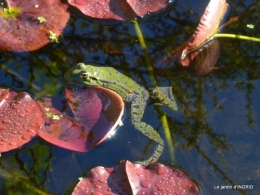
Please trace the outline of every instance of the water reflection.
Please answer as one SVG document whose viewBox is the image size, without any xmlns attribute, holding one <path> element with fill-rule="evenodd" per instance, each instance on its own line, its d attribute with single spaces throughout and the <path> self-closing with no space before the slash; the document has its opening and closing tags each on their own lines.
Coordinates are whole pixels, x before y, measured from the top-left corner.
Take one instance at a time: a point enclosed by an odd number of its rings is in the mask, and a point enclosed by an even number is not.
<svg viewBox="0 0 260 195">
<path fill-rule="evenodd" d="M 259 134 L 260 112 L 259 91 L 260 86 L 259 43 L 237 40 L 219 39 L 220 45 L 220 56 L 216 66 L 209 75 L 202 77 L 196 77 L 187 73 L 178 62 L 172 59 L 164 64 L 167 70 L 155 70 L 154 72 L 159 86 L 172 86 L 174 95 L 177 100 L 179 111 L 174 118 L 168 118 L 168 120 L 175 149 L 176 164 L 182 167 L 196 178 L 204 187 L 205 193 L 212 194 L 220 194 L 219 190 L 214 189 L 214 185 L 254 185 L 254 190 L 226 190 L 221 192 L 228 194 L 256 194 L 260 190 L 259 183 L 260 177 L 258 163 L 260 159 L 259 150 Z M 88 61 L 95 61 L 112 66 L 129 76 L 139 83 L 148 86 L 148 77 L 142 50 L 138 42 L 134 28 L 131 23 L 118 23 L 106 26 L 72 16 L 58 45 L 54 43 L 39 50 L 29 53 L 1 53 L 0 60 L 1 69 L 0 74 L 1 86 L 15 89 L 28 91 L 36 97 L 61 95 L 63 91 L 63 84 L 62 75 L 68 65 Z M 202 0 L 194 2 L 186 0 L 179 3 L 169 11 L 140 24 L 147 47 L 148 54 L 153 64 L 159 61 L 170 51 L 188 39 L 194 31 L 207 2 Z M 82 173 L 96 164 L 104 165 L 106 163 L 112 165 L 122 158 L 136 159 L 141 157 L 146 148 L 143 144 L 149 142 L 134 131 L 127 120 L 119 135 L 88 154 L 75 154 L 71 160 Z M 238 20 L 225 28 L 224 32 L 260 37 L 259 1 L 242 1 L 230 2 L 231 12 L 229 17 L 240 16 Z M 64 181 L 58 177 L 60 171 L 54 168 L 65 166 L 62 161 L 69 152 L 55 148 L 55 160 L 49 163 L 53 170 L 48 173 L 50 182 L 59 183 L 59 185 L 42 183 L 42 187 L 48 185 L 48 191 L 58 194 L 62 194 L 69 182 L 75 182 L 75 176 L 67 175 L 70 179 Z M 154 111 L 153 102 L 149 102 L 149 106 L 143 120 L 149 121 L 157 130 L 161 127 L 158 114 Z M 166 148 L 160 159 L 171 164 L 167 149 Z M 247 24 L 255 24 L 255 29 L 247 28 Z M 7 158 L 7 154 L 3 154 L 0 162 Z M 130 141 L 137 144 L 128 145 Z M 5 178 L 5 174 L 1 174 L 1 178 Z M 15 156 L 14 151 L 9 154 Z M 4 184 L 0 182 L 0 186 Z"/>
</svg>

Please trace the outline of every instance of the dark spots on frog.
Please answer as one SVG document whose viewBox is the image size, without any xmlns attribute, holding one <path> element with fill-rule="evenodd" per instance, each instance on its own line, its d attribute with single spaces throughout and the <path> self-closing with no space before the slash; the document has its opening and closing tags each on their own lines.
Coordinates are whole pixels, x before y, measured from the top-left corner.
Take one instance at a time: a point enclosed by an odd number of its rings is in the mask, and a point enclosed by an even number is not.
<svg viewBox="0 0 260 195">
<path fill-rule="evenodd" d="M 132 107 L 136 109 L 139 109 L 141 107 L 138 105 L 133 105 Z"/>
<path fill-rule="evenodd" d="M 140 113 L 137 111 L 131 111 L 131 117 L 132 123 L 140 123 L 141 118 L 143 117 L 142 113 Z"/>
</svg>

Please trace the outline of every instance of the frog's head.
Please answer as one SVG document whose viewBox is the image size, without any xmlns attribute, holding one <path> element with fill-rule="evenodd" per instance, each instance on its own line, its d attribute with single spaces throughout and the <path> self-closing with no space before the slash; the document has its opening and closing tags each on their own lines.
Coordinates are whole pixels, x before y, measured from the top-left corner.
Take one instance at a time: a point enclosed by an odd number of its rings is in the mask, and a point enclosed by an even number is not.
<svg viewBox="0 0 260 195">
<path fill-rule="evenodd" d="M 97 76 L 98 72 L 97 67 L 89 65 L 85 65 L 84 63 L 78 63 L 76 66 L 70 69 L 65 73 L 64 78 L 64 79 L 70 83 L 72 83 L 78 85 L 86 85 L 97 86 L 98 84 L 98 78 Z"/>
</svg>

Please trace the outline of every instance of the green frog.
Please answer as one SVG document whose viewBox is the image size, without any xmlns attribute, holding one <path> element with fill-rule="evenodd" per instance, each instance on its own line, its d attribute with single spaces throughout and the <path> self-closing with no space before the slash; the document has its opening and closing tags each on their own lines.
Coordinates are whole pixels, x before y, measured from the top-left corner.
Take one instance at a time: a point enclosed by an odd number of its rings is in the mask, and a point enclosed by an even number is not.
<svg viewBox="0 0 260 195">
<path fill-rule="evenodd" d="M 164 105 L 166 105 L 172 110 L 177 110 L 177 106 L 172 94 L 171 88 L 169 88 L 171 93 L 166 94 L 158 87 L 157 87 L 148 91 L 143 87 L 138 84 L 130 78 L 123 74 L 119 72 L 113 67 L 98 66 L 94 64 L 92 65 L 82 63 L 78 63 L 76 66 L 66 72 L 63 78 L 70 83 L 83 86 L 96 86 L 104 88 L 107 88 L 116 92 L 121 96 L 124 102 L 130 103 L 130 113 L 131 123 L 133 124 L 134 128 L 141 132 L 146 136 L 155 141 L 157 144 L 153 153 L 149 158 L 143 161 L 137 162 L 146 165 L 157 161 L 161 154 L 163 150 L 164 146 L 164 142 L 157 131 L 151 126 L 141 121 L 143 116 L 146 104 L 147 99 L 150 97 L 157 99 Z"/>
</svg>

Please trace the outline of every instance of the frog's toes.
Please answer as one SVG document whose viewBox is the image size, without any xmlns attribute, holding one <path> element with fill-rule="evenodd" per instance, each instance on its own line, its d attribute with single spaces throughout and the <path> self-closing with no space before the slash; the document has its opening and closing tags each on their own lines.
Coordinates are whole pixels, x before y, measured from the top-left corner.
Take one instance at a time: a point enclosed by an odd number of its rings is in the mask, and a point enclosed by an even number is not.
<svg viewBox="0 0 260 195">
<path fill-rule="evenodd" d="M 146 161 L 131 161 L 136 164 L 140 164 L 144 166 L 148 166 L 150 163 L 149 162 L 145 160 Z"/>
<path fill-rule="evenodd" d="M 118 125 L 121 126 L 123 126 L 123 121 L 121 120 L 120 119 Z"/>
</svg>

